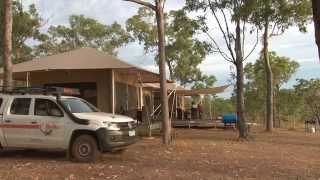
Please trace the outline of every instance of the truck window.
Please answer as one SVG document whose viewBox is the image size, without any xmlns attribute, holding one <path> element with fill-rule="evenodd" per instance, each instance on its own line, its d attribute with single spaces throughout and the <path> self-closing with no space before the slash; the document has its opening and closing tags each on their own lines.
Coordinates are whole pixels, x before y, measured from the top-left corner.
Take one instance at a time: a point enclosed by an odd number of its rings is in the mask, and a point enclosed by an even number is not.
<svg viewBox="0 0 320 180">
<path fill-rule="evenodd" d="M 36 99 L 35 102 L 34 114 L 37 116 L 49 116 L 62 117 L 63 115 L 62 111 L 60 109 L 57 105 L 57 104 L 52 101 L 51 101 L 47 99 Z"/>
<path fill-rule="evenodd" d="M 62 104 L 72 113 L 85 113 L 94 112 L 98 112 L 98 109 L 94 107 L 94 106 L 83 100 L 75 98 L 66 98 L 61 100 Z"/>
<path fill-rule="evenodd" d="M 31 102 L 31 98 L 15 98 L 11 106 L 10 111 L 11 114 L 20 115 L 27 115 L 29 114 L 29 110 Z"/>
</svg>

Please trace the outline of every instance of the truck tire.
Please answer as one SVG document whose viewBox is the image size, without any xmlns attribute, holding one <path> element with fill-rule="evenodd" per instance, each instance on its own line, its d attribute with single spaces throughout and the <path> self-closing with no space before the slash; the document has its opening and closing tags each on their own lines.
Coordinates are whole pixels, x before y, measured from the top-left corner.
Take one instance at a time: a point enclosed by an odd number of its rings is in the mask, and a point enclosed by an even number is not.
<svg viewBox="0 0 320 180">
<path fill-rule="evenodd" d="M 92 162 L 96 161 L 100 154 L 100 152 L 99 152 L 96 139 L 93 136 L 89 135 L 81 135 L 77 137 L 76 137 L 71 146 L 71 152 L 72 160 L 76 161 L 77 162 Z"/>
</svg>

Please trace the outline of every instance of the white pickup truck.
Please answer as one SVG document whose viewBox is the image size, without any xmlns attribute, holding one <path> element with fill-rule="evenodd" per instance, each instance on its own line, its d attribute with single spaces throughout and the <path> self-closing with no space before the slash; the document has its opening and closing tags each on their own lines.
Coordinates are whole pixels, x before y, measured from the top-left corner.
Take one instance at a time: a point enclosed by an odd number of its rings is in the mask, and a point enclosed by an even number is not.
<svg viewBox="0 0 320 180">
<path fill-rule="evenodd" d="M 0 93 L 0 149 L 14 148 L 31 149 L 53 149 L 65 150 L 70 159 L 80 162 L 86 162 L 95 161 L 100 153 L 111 151 L 121 150 L 127 146 L 137 141 L 136 130 L 136 122 L 134 119 L 124 116 L 110 114 L 101 112 L 96 108 L 84 100 L 76 97 L 68 96 L 61 96 L 37 94 L 16 94 Z"/>
</svg>

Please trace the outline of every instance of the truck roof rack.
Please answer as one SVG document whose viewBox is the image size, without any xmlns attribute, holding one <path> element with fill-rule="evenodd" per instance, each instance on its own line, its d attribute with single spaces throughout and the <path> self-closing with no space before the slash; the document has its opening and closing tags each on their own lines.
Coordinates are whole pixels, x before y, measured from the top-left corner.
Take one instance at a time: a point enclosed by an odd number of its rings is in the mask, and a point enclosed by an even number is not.
<svg viewBox="0 0 320 180">
<path fill-rule="evenodd" d="M 29 94 L 33 94 L 38 95 L 36 94 L 43 95 L 53 95 L 57 96 L 66 95 L 80 95 L 80 93 L 79 89 L 62 87 L 22 87 L 17 87 L 13 88 L 10 90 L 5 90 L 5 88 L 4 86 L 0 86 L 0 93 L 3 94 L 18 94 L 22 95 Z"/>
</svg>

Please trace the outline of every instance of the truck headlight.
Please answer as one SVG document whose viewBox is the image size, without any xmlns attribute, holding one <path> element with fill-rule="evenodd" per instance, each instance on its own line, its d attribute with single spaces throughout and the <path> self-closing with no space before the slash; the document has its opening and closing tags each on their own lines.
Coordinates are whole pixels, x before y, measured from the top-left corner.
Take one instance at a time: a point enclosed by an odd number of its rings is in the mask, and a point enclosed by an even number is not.
<svg viewBox="0 0 320 180">
<path fill-rule="evenodd" d="M 120 130 L 120 129 L 116 123 L 108 122 L 104 121 L 106 122 L 103 122 L 107 127 L 108 130 Z"/>
</svg>

